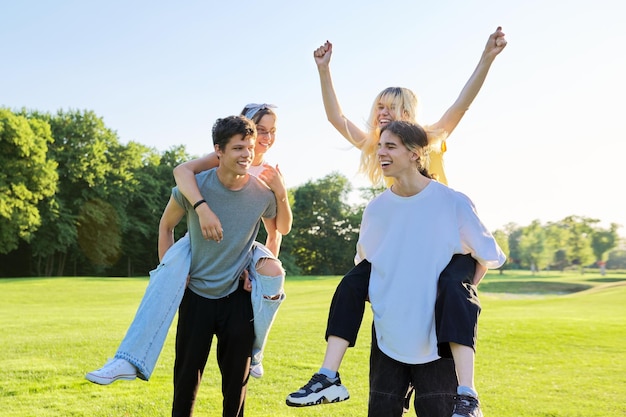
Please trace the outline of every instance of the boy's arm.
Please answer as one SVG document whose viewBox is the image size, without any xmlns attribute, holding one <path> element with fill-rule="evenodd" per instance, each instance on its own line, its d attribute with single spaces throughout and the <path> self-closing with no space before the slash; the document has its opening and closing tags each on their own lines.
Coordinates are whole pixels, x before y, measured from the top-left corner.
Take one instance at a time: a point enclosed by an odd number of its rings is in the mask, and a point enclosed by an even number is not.
<svg viewBox="0 0 626 417">
<path fill-rule="evenodd" d="M 174 168 L 173 172 L 176 183 L 180 191 L 192 205 L 203 199 L 196 181 L 195 175 L 202 172 L 218 166 L 220 161 L 214 152 L 206 156 L 183 163 Z M 223 232 L 220 220 L 210 208 L 207 203 L 202 203 L 195 208 L 197 215 L 198 213 L 200 227 L 204 238 L 214 240 L 218 242 L 222 240 L 223 236 Z"/>
<path fill-rule="evenodd" d="M 166 252 L 174 243 L 174 227 L 178 224 L 185 214 L 185 210 L 176 202 L 171 195 L 170 198 L 165 208 L 159 223 L 158 253 L 159 261 L 161 261 Z"/>
</svg>

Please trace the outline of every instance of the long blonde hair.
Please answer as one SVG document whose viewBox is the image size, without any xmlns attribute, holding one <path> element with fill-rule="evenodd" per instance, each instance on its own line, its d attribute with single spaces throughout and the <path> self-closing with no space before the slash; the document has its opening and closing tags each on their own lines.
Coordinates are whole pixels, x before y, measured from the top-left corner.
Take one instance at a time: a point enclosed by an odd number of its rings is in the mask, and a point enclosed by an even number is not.
<svg viewBox="0 0 626 417">
<path fill-rule="evenodd" d="M 386 106 L 393 115 L 394 120 L 416 123 L 416 114 L 418 102 L 417 96 L 409 89 L 401 87 L 388 87 L 379 93 L 374 100 L 367 123 L 369 129 L 367 138 L 361 149 L 361 154 L 359 171 L 367 176 L 373 185 L 380 185 L 385 181 L 389 187 L 391 179 L 384 178 L 378 159 L 377 154 L 378 143 L 380 138 L 380 128 L 378 122 L 378 110 L 379 106 Z M 423 126 L 427 134 L 429 144 L 440 143 L 445 139 L 446 134 L 441 129 L 435 130 L 431 129 L 427 126 Z"/>
</svg>

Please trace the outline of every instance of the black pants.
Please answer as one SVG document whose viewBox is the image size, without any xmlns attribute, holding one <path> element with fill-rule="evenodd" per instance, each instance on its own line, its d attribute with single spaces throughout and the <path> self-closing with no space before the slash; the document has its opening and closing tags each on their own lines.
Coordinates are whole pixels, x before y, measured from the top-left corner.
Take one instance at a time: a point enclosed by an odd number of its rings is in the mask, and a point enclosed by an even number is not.
<svg viewBox="0 0 626 417">
<path fill-rule="evenodd" d="M 403 411 L 407 401 L 407 389 L 414 389 L 415 394 L 414 405 L 416 413 L 419 417 L 449 417 L 453 412 L 457 383 L 455 369 L 453 360 L 449 358 L 441 358 L 430 363 L 412 365 L 399 362 L 386 355 L 378 348 L 374 325 L 372 327 L 372 339 L 370 361 L 368 417 L 398 417 L 403 416 Z"/>
<path fill-rule="evenodd" d="M 180 305 L 176 339 L 176 357 L 174 367 L 174 396 L 172 410 L 172 417 L 192 416 L 195 399 L 213 340 L 213 335 L 217 336 L 217 361 L 222 376 L 223 416 L 240 417 L 244 416 L 244 406 L 254 333 L 252 320 L 253 316 L 249 292 L 243 291 L 241 284 L 238 290 L 226 297 L 219 299 L 208 299 L 200 296 L 187 289 Z"/>
<path fill-rule="evenodd" d="M 472 283 L 476 265 L 476 261 L 469 255 L 453 255 L 450 262 L 442 272 L 438 282 L 438 290 L 435 308 L 435 318 L 440 357 L 452 357 L 448 343 L 452 342 L 471 347 L 475 349 L 478 319 L 481 309 L 475 287 Z M 363 260 L 345 275 L 339 284 L 334 294 L 330 307 L 326 332 L 326 340 L 331 335 L 340 337 L 349 342 L 349 346 L 355 346 L 359 329 L 362 322 L 368 291 L 371 269 L 371 265 L 367 260 Z"/>
</svg>

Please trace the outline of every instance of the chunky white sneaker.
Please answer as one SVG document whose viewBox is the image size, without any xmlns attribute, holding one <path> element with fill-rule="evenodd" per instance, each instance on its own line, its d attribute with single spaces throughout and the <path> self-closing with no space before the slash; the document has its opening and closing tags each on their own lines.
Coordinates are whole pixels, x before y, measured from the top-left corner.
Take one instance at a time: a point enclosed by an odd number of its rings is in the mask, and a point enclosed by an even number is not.
<svg viewBox="0 0 626 417">
<path fill-rule="evenodd" d="M 310 381 L 299 390 L 288 395 L 286 402 L 287 406 L 297 407 L 310 406 L 322 404 L 338 402 L 346 400 L 350 398 L 347 388 L 341 383 L 338 372 L 336 378 L 329 378 L 324 375 L 315 373 Z"/>
<path fill-rule="evenodd" d="M 137 376 L 137 371 L 134 365 L 123 359 L 115 358 L 110 360 L 100 369 L 87 373 L 85 377 L 88 380 L 94 383 L 102 385 L 107 385 L 119 379 L 126 380 L 134 380 Z"/>
<path fill-rule="evenodd" d="M 255 378 L 261 378 L 264 374 L 264 369 L 262 363 L 258 363 L 258 364 L 251 365 L 250 370 L 250 375 Z"/>
</svg>

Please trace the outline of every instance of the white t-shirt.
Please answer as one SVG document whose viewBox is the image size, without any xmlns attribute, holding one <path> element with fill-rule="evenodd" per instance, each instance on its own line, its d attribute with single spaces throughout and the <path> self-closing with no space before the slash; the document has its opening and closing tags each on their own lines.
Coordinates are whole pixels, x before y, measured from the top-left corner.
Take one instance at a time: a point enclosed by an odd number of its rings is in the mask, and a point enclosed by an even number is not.
<svg viewBox="0 0 626 417">
<path fill-rule="evenodd" d="M 427 363 L 438 359 L 434 314 L 438 278 L 454 254 L 470 254 L 480 263 L 490 268 L 497 268 L 504 263 L 505 257 L 492 235 L 478 218 L 473 205 L 467 196 L 432 180 L 420 193 L 410 197 L 398 196 L 388 189 L 371 201 L 364 211 L 357 248 L 356 262 L 366 258 L 372 265 L 369 294 L 379 348 L 388 356 L 403 363 L 412 364 Z"/>
<path fill-rule="evenodd" d="M 265 165 L 269 165 L 268 164 L 264 159 L 259 165 L 251 165 L 248 171 L 249 173 L 250 174 L 258 178 L 259 174 L 262 173 L 265 168 L 264 164 Z"/>
</svg>

